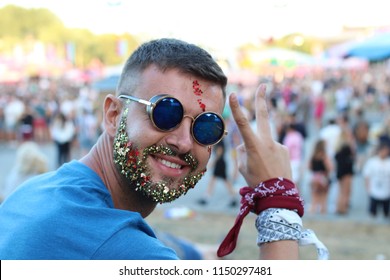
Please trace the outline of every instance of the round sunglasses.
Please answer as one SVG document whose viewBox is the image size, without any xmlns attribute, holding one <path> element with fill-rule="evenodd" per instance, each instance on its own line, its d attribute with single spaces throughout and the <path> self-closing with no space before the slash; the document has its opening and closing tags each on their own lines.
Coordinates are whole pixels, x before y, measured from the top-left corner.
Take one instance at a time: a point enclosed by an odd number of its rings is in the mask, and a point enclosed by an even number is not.
<svg viewBox="0 0 390 280">
<path fill-rule="evenodd" d="M 128 95 L 122 94 L 117 97 L 137 102 L 146 105 L 146 111 L 153 125 L 161 131 L 171 131 L 178 127 L 185 116 L 183 106 L 177 98 L 164 94 L 153 96 L 149 101 Z M 223 137 L 227 134 L 224 121 L 221 115 L 213 112 L 204 112 L 194 117 L 192 122 L 191 129 L 191 133 L 195 141 L 201 145 L 208 146 L 214 145 L 221 141 Z"/>
</svg>

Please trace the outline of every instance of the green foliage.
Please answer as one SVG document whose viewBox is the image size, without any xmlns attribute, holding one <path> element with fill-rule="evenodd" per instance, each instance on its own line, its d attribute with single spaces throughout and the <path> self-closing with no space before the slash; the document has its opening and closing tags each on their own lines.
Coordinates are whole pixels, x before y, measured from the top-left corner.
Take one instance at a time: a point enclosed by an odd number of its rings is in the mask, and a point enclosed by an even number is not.
<svg viewBox="0 0 390 280">
<path fill-rule="evenodd" d="M 41 33 L 45 33 L 47 29 L 51 29 L 55 28 L 56 30 L 64 28 L 63 23 L 50 11 L 46 9 L 26 9 L 16 6 L 12 5 L 8 5 L 1 9 L 0 10 L 0 37 L 23 38 L 21 39 L 31 36 L 37 39 L 41 39 Z"/>
<path fill-rule="evenodd" d="M 46 45 L 50 45 L 56 48 L 58 54 L 65 56 L 65 47 L 67 43 L 72 43 L 75 47 L 75 65 L 83 68 L 93 61 L 97 59 L 107 65 L 112 65 L 120 63 L 137 47 L 138 43 L 136 39 L 129 34 L 117 35 L 113 34 L 95 35 L 91 31 L 84 29 L 72 29 L 66 28 L 59 18 L 48 9 L 27 9 L 12 5 L 8 5 L 0 9 L 0 53 L 11 53 L 17 45 L 26 50 L 30 50 L 33 42 L 41 42 Z M 126 53 L 121 55 L 117 51 L 117 45 L 119 40 L 125 40 L 127 47 Z"/>
</svg>

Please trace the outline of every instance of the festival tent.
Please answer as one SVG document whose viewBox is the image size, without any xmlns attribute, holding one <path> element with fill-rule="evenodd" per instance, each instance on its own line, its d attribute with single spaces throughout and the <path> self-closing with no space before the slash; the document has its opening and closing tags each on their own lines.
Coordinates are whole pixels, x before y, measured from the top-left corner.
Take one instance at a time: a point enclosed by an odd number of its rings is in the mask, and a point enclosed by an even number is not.
<svg viewBox="0 0 390 280">
<path fill-rule="evenodd" d="M 289 68 L 301 65 L 308 65 L 312 64 L 314 59 L 311 55 L 301 52 L 293 50 L 274 47 L 276 48 L 271 48 L 259 51 L 253 52 L 251 58 L 254 63 L 260 63 L 264 64 L 265 63 L 270 65 L 279 66 L 284 66 Z"/>
<path fill-rule="evenodd" d="M 366 59 L 371 62 L 382 61 L 390 58 L 390 31 L 385 33 L 379 33 L 363 41 L 349 47 L 348 51 L 346 52 L 345 57 L 357 57 Z"/>
<path fill-rule="evenodd" d="M 313 64 L 314 67 L 320 67 L 326 69 L 348 69 L 363 70 L 368 68 L 369 62 L 367 59 L 358 57 L 350 57 L 344 58 L 338 55 L 330 55 L 330 54 L 327 49 L 323 54 L 318 56 L 315 58 L 315 62 Z"/>
<path fill-rule="evenodd" d="M 362 41 L 350 40 L 352 41 L 347 41 L 337 44 L 333 45 L 330 47 L 324 50 L 323 54 L 322 52 L 322 56 L 323 58 L 336 59 L 344 59 L 347 55 L 349 50 L 358 43 Z"/>
<path fill-rule="evenodd" d="M 124 66 L 123 64 L 118 64 L 120 65 L 106 66 L 103 70 L 103 76 L 101 79 L 97 80 L 93 83 L 92 84 L 92 88 L 98 92 L 101 93 L 115 93 L 116 88 L 120 78 L 121 72 Z"/>
<path fill-rule="evenodd" d="M 92 84 L 92 88 L 98 92 L 115 93 L 116 87 L 120 77 L 120 75 L 111 75 L 95 82 Z"/>
<path fill-rule="evenodd" d="M 109 76 L 107 76 L 101 79 L 96 81 L 91 84 L 92 89 L 96 91 L 98 95 L 96 102 L 96 107 L 100 109 L 98 109 L 98 114 L 101 113 L 100 111 L 104 102 L 105 97 L 109 94 L 111 94 L 115 95 L 116 93 L 116 88 L 120 78 L 120 74 L 109 73 Z"/>
</svg>

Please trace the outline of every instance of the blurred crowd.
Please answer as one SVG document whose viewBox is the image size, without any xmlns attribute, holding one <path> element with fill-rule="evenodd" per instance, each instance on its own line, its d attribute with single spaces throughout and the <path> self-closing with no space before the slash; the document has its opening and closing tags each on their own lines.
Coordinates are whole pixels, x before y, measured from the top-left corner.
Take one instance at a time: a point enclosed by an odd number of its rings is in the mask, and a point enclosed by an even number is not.
<svg viewBox="0 0 390 280">
<path fill-rule="evenodd" d="M 355 176 L 362 176 L 367 195 L 369 207 L 368 212 L 373 217 L 384 217 L 389 223 L 390 201 L 390 164 L 389 151 L 383 151 L 383 147 L 390 147 L 390 65 L 386 63 L 377 63 L 364 70 L 348 69 L 331 69 L 314 72 L 301 76 L 291 76 L 278 81 L 273 77 L 260 77 L 261 81 L 267 83 L 270 117 L 275 140 L 289 148 L 293 179 L 298 186 L 302 186 L 305 175 L 309 175 L 310 198 L 308 202 L 308 211 L 314 214 L 334 213 L 338 215 L 347 215 L 351 208 L 351 197 L 353 189 L 360 186 L 354 186 Z M 254 89 L 239 85 L 235 90 L 240 94 L 242 105 L 247 108 L 248 118 L 252 120 L 256 130 L 253 94 Z M 337 197 L 333 209 L 328 209 L 330 188 L 337 188 Z M 373 160 L 379 160 L 380 169 L 376 168 L 379 174 L 373 173 L 371 165 Z M 234 124 L 228 122 L 234 126 L 229 129 L 231 139 L 236 138 Z"/>
<path fill-rule="evenodd" d="M 353 187 L 353 177 L 357 174 L 365 175 L 367 192 L 370 202 L 370 215 L 376 216 L 381 206 L 385 216 L 389 217 L 390 193 L 390 170 L 385 170 L 388 182 L 382 191 L 372 191 L 374 185 L 379 183 L 370 181 L 370 173 L 365 172 L 365 165 L 372 158 L 378 156 L 378 149 L 390 145 L 390 68 L 388 63 L 377 63 L 364 70 L 344 69 L 323 69 L 302 75 L 293 75 L 277 79 L 272 76 L 259 76 L 259 81 L 267 84 L 270 118 L 275 140 L 287 146 L 290 151 L 293 179 L 299 187 L 305 174 L 311 173 L 311 188 L 310 211 L 315 214 L 328 213 L 327 204 L 329 189 L 332 184 L 337 186 L 339 192 L 335 212 L 341 215 L 347 214 L 350 208 L 350 198 Z M 72 159 L 75 150 L 80 158 L 93 146 L 101 131 L 100 107 L 102 98 L 90 86 L 72 87 L 65 83 L 43 79 L 32 79 L 27 82 L 16 85 L 0 85 L 0 143 L 17 146 L 24 142 L 51 143 L 57 145 L 57 166 Z M 242 142 L 228 108 L 224 113 L 228 126 L 229 135 L 225 143 L 229 164 L 233 164 L 233 173 L 228 175 L 232 185 L 237 179 L 238 175 L 235 147 Z M 238 94 L 242 106 L 246 108 L 248 118 L 255 126 L 254 97 L 254 87 L 243 84 L 229 85 L 228 92 L 233 91 Z M 389 159 L 385 152 L 385 161 Z"/>
<path fill-rule="evenodd" d="M 0 141 L 15 146 L 23 142 L 32 141 L 41 144 L 54 142 L 58 149 L 58 165 L 70 160 L 70 153 L 72 148 L 77 148 L 80 157 L 86 153 L 93 145 L 100 133 L 100 118 L 97 107 L 97 92 L 93 90 L 89 86 L 77 87 L 71 86 L 59 81 L 52 81 L 45 79 L 39 79 L 35 78 L 18 85 L 6 86 L 0 87 Z"/>
</svg>

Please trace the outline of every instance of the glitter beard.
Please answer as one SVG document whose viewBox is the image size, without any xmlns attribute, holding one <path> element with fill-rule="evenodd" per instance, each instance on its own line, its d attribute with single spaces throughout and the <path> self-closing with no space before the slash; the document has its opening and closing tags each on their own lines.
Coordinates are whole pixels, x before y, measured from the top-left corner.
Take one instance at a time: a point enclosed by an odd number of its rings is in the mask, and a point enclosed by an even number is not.
<svg viewBox="0 0 390 280">
<path fill-rule="evenodd" d="M 144 149 L 141 156 L 138 149 L 129 139 L 126 129 L 127 118 L 128 112 L 128 108 L 126 107 L 123 114 L 117 134 L 114 140 L 114 161 L 119 169 L 120 173 L 130 180 L 130 181 L 136 185 L 135 190 L 140 191 L 155 202 L 162 203 L 170 202 L 187 193 L 189 189 L 194 188 L 198 181 L 201 179 L 205 172 L 192 173 L 198 166 L 198 162 L 192 155 L 187 153 L 184 157 L 185 162 L 191 166 L 191 173 L 180 182 L 177 189 L 170 189 L 168 186 L 172 179 L 167 179 L 156 182 L 151 181 L 151 173 L 147 165 L 147 156 L 155 154 L 159 154 L 175 156 L 177 154 L 169 148 L 162 145 L 153 145 Z"/>
</svg>

